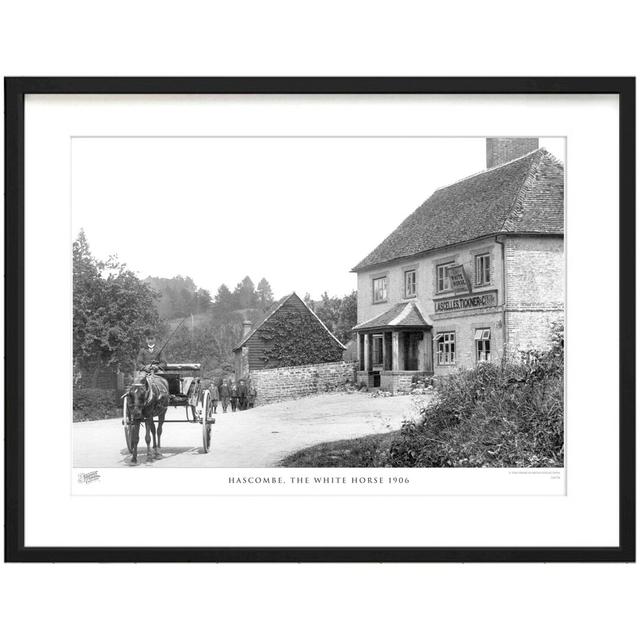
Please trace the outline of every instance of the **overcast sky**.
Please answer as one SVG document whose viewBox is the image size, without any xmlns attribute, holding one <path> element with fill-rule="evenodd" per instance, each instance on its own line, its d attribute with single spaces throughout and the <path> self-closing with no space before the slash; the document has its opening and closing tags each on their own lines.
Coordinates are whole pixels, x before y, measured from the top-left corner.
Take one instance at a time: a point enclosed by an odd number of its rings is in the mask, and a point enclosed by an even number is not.
<svg viewBox="0 0 640 640">
<path fill-rule="evenodd" d="M 72 145 L 72 222 L 74 238 L 83 227 L 95 256 L 103 258 L 115 253 L 142 277 L 186 275 L 213 294 L 224 281 L 231 289 L 247 274 L 255 283 L 266 276 L 277 298 L 292 291 L 318 299 L 325 289 L 331 295 L 344 295 L 356 287 L 356 277 L 350 270 L 438 188 L 485 169 L 485 140 L 481 138 L 74 138 Z M 539 143 L 564 162 L 564 138 L 541 138 Z"/>
</svg>

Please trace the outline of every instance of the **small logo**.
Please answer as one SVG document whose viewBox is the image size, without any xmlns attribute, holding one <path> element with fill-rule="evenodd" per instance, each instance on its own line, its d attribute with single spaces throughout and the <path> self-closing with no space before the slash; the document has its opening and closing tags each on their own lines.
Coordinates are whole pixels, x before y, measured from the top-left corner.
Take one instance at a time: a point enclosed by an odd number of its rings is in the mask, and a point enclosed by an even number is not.
<svg viewBox="0 0 640 640">
<path fill-rule="evenodd" d="M 78 474 L 78 483 L 88 484 L 96 481 L 100 479 L 100 476 L 97 470 L 96 471 L 86 472 Z"/>
</svg>

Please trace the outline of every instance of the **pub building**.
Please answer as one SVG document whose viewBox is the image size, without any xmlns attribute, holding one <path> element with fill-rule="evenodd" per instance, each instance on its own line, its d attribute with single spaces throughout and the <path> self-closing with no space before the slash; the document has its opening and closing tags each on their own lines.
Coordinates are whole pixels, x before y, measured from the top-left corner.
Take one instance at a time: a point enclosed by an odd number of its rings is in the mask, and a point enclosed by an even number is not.
<svg viewBox="0 0 640 640">
<path fill-rule="evenodd" d="M 538 143 L 538 138 L 487 138 L 486 143 L 487 169 L 437 190 L 388 237 L 351 270 L 357 273 L 357 324 L 353 329 L 357 344 L 358 382 L 392 391 L 407 389 L 415 375 L 445 375 L 460 367 L 467 368 L 484 361 L 500 361 L 503 354 L 527 348 L 543 348 L 549 344 L 551 323 L 564 317 L 564 166 Z"/>
</svg>

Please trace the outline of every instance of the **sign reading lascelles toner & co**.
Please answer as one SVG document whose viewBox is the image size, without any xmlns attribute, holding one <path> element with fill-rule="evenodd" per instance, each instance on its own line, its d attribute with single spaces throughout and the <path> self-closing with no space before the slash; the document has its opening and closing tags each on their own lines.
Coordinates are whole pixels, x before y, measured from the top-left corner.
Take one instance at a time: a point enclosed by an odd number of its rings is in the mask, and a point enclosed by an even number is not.
<svg viewBox="0 0 640 640">
<path fill-rule="evenodd" d="M 444 299 L 434 301 L 435 312 L 438 313 L 469 310 L 482 308 L 493 307 L 497 305 L 497 290 L 483 293 Z"/>
</svg>

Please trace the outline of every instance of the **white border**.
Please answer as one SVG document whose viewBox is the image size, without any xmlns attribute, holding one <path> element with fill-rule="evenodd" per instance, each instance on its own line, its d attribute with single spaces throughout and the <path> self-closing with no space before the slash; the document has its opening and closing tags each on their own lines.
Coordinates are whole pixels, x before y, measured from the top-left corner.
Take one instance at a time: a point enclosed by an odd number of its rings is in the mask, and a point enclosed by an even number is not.
<svg viewBox="0 0 640 640">
<path fill-rule="evenodd" d="M 26 333 L 25 376 L 35 380 L 42 368 L 40 341 L 45 334 L 57 336 L 46 357 L 62 363 L 69 352 L 70 301 L 69 276 L 69 136 L 76 135 L 510 135 L 568 136 L 568 199 L 575 214 L 568 217 L 568 461 L 569 475 L 568 496 L 560 498 L 530 497 L 349 497 L 330 499 L 317 497 L 259 498 L 181 497 L 82 498 L 69 496 L 68 471 L 71 463 L 64 419 L 43 425 L 40 408 L 45 405 L 49 416 L 69 415 L 70 377 L 57 376 L 43 397 L 26 399 L 25 541 L 27 545 L 357 545 L 431 545 L 546 546 L 616 545 L 618 541 L 617 432 L 617 355 L 607 362 L 607 377 L 598 377 L 597 390 L 584 401 L 584 390 L 596 388 L 591 378 L 595 354 L 582 346 L 592 344 L 594 302 L 605 291 L 609 300 L 607 330 L 612 341 L 617 344 L 618 292 L 609 288 L 604 271 L 591 269 L 593 245 L 614 264 L 618 253 L 618 99 L 613 96 L 300 96 L 232 96 L 102 97 L 28 96 L 26 100 L 25 289 Z"/>
</svg>

